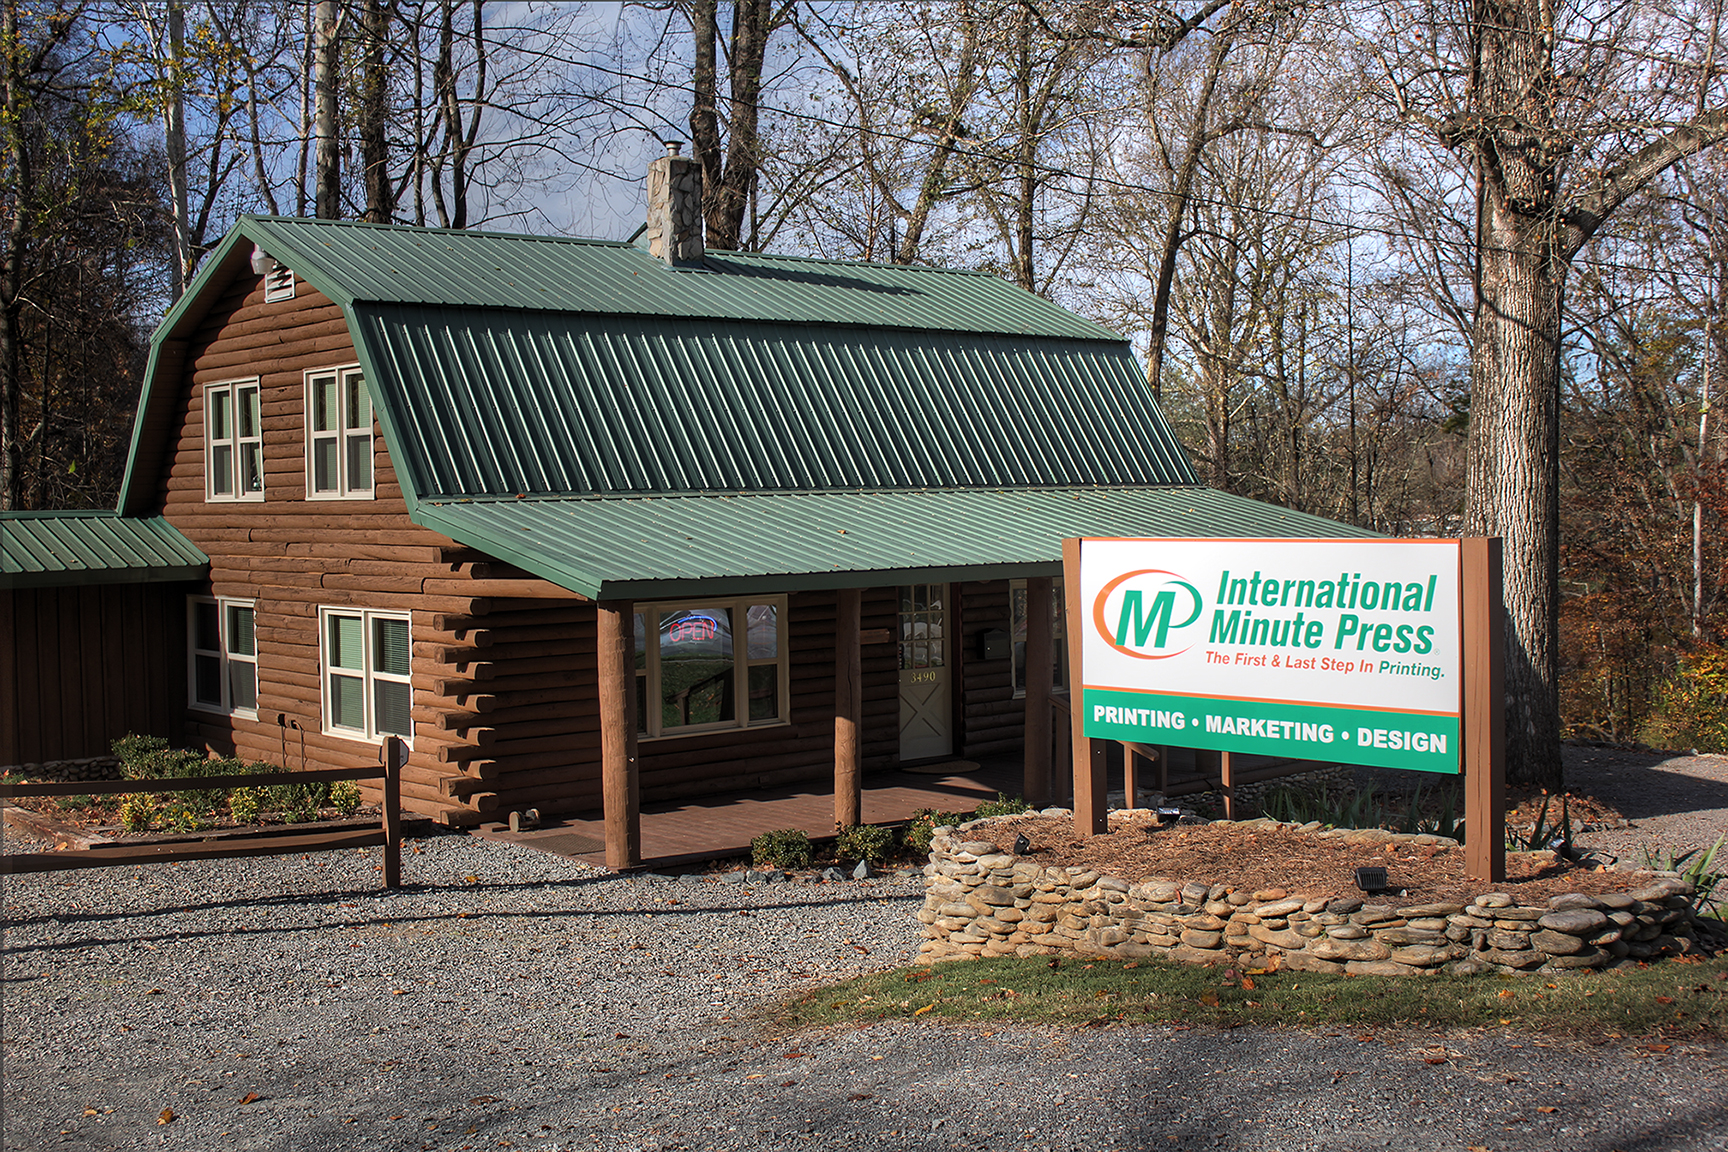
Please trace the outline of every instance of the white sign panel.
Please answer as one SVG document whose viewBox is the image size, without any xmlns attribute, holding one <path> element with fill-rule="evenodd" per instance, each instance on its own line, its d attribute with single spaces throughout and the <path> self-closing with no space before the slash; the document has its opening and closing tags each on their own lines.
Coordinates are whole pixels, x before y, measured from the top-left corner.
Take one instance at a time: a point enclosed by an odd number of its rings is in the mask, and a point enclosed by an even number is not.
<svg viewBox="0 0 1728 1152">
<path fill-rule="evenodd" d="M 1085 734 L 1100 738 L 1444 772 L 1458 772 L 1461 675 L 1459 545 L 1457 540 L 1362 539 L 1082 539 L 1080 586 L 1082 651 L 1082 705 Z"/>
</svg>

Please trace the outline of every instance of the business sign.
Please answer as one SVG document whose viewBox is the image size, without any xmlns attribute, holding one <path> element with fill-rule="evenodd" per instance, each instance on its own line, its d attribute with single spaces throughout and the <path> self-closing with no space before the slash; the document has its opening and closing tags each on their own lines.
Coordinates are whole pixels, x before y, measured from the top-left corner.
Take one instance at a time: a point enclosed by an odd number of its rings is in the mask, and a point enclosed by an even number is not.
<svg viewBox="0 0 1728 1152">
<path fill-rule="evenodd" d="M 1080 631 L 1083 729 L 1086 737 L 1449 773 L 1459 772 L 1462 681 L 1459 544 L 1457 540 L 1191 539 L 1085 539 L 1080 542 Z"/>
</svg>

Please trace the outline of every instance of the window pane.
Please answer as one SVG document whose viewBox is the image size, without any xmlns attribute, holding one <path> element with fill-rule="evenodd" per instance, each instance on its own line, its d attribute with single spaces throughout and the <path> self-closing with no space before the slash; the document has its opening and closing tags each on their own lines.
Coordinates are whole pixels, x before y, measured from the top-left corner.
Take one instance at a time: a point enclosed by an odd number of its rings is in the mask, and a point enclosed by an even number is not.
<svg viewBox="0 0 1728 1152">
<path fill-rule="evenodd" d="M 370 434 L 371 420 L 369 397 L 366 391 L 362 374 L 357 372 L 348 374 L 344 381 L 346 395 L 345 412 L 345 428 L 351 431 L 364 431 Z"/>
<path fill-rule="evenodd" d="M 240 457 L 241 463 L 241 491 L 249 493 L 263 492 L 263 469 L 261 443 L 242 444 Z"/>
<path fill-rule="evenodd" d="M 330 615 L 328 619 L 328 657 L 332 667 L 354 670 L 364 669 L 363 641 L 364 635 L 361 617 Z"/>
<path fill-rule="evenodd" d="M 233 447 L 229 444 L 218 444 L 213 446 L 211 460 L 211 493 L 218 495 L 228 495 L 233 493 Z"/>
<path fill-rule="evenodd" d="M 391 675 L 408 676 L 411 671 L 408 621 L 397 619 L 374 619 L 374 670 Z"/>
<path fill-rule="evenodd" d="M 364 706 L 363 683 L 359 678 L 332 674 L 328 679 L 330 688 L 330 715 L 332 726 L 364 731 Z"/>
<path fill-rule="evenodd" d="M 227 649 L 232 654 L 244 656 L 255 656 L 254 611 L 251 607 L 231 605 L 228 608 L 228 626 Z"/>
<path fill-rule="evenodd" d="M 724 609 L 675 610 L 661 617 L 659 641 L 660 653 L 662 729 L 735 720 L 733 653 L 729 612 Z"/>
<path fill-rule="evenodd" d="M 636 707 L 636 729 L 639 734 L 648 734 L 647 705 L 647 679 L 645 675 L 635 677 Z"/>
<path fill-rule="evenodd" d="M 314 377 L 310 385 L 310 395 L 312 406 L 312 431 L 328 432 L 337 430 L 334 422 L 337 411 L 336 396 L 337 381 L 335 375 Z"/>
<path fill-rule="evenodd" d="M 351 492 L 363 492 L 372 489 L 372 439 L 370 434 L 348 436 L 346 441 L 347 455 L 347 490 Z"/>
<path fill-rule="evenodd" d="M 256 709 L 256 665 L 250 661 L 230 660 L 229 665 L 230 699 L 230 707 L 236 709 Z"/>
<path fill-rule="evenodd" d="M 778 718 L 779 691 L 778 686 L 778 665 L 762 665 L 749 668 L 749 720 L 753 722 Z"/>
<path fill-rule="evenodd" d="M 747 613 L 748 658 L 752 660 L 763 659 L 773 659 L 778 656 L 779 612 L 777 605 L 758 604 L 748 606 Z"/>
<path fill-rule="evenodd" d="M 259 391 L 255 386 L 237 390 L 239 429 L 239 436 L 243 438 L 255 438 L 259 436 L 261 419 Z"/>
<path fill-rule="evenodd" d="M 374 706 L 376 730 L 378 734 L 392 734 L 405 737 L 411 736 L 411 687 L 407 684 L 380 680 L 374 682 Z"/>
<path fill-rule="evenodd" d="M 318 492 L 330 492 L 337 490 L 337 476 L 338 444 L 336 438 L 328 437 L 315 440 L 313 444 L 313 491 Z"/>
<path fill-rule="evenodd" d="M 220 630 L 220 618 L 218 605 L 212 602 L 201 602 L 194 603 L 195 647 L 200 650 L 216 652 L 221 651 Z"/>
<path fill-rule="evenodd" d="M 635 668 L 639 671 L 645 671 L 647 666 L 646 653 L 646 626 L 644 613 L 634 613 L 635 654 Z"/>
<path fill-rule="evenodd" d="M 221 707 L 221 660 L 218 656 L 197 655 L 194 659 L 194 690 L 197 703 Z"/>
<path fill-rule="evenodd" d="M 206 392 L 210 412 L 208 424 L 210 437 L 214 441 L 232 439 L 231 394 L 228 389 Z"/>
</svg>

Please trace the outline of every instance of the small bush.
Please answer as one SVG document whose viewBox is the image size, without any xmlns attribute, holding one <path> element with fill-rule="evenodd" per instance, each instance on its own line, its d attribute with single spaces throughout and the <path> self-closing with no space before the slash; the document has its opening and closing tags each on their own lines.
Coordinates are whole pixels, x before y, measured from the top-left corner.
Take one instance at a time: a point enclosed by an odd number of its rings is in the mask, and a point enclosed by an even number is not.
<svg viewBox="0 0 1728 1152">
<path fill-rule="evenodd" d="M 995 801 L 986 801 L 979 805 L 973 814 L 973 819 L 982 819 L 1022 813 L 1031 810 L 1031 805 L 1019 797 L 1010 798 L 999 792 Z"/>
<path fill-rule="evenodd" d="M 322 780 L 310 783 L 275 785 L 268 788 L 268 807 L 278 812 L 286 823 L 304 823 L 316 820 L 320 809 L 328 799 L 328 787 Z"/>
<path fill-rule="evenodd" d="M 867 860 L 874 864 L 884 863 L 895 850 L 895 837 L 892 829 L 884 826 L 860 825 L 849 827 L 837 827 L 836 855 L 843 860 Z"/>
<path fill-rule="evenodd" d="M 128 831 L 140 832 L 150 830 L 161 813 L 161 806 L 155 795 L 147 793 L 126 794 L 122 798 L 118 812 L 122 824 Z"/>
<path fill-rule="evenodd" d="M 909 851 L 919 856 L 928 855 L 935 828 L 945 826 L 956 826 L 968 818 L 958 813 L 923 808 L 916 811 L 904 830 L 903 843 Z"/>
<path fill-rule="evenodd" d="M 784 870 L 806 868 L 810 867 L 814 857 L 814 850 L 808 834 L 798 829 L 783 829 L 764 833 L 751 840 L 752 863 L 757 866 L 774 866 Z"/>
<path fill-rule="evenodd" d="M 159 736 L 130 734 L 114 739 L 111 743 L 111 752 L 120 763 L 123 773 L 128 764 L 137 762 L 152 754 L 168 750 L 168 740 Z M 128 773 L 127 778 L 139 778 Z"/>
<path fill-rule="evenodd" d="M 1699 750 L 1705 752 L 1728 752 L 1728 647 L 1716 644 L 1704 644 L 1680 660 L 1677 669 L 1657 687 L 1655 709 L 1643 732 L 1643 741 L 1656 747 Z"/>
<path fill-rule="evenodd" d="M 208 810 L 186 799 L 175 798 L 169 800 L 162 809 L 162 816 L 165 827 L 182 832 L 194 832 L 203 830 L 209 827 Z"/>
<path fill-rule="evenodd" d="M 358 782 L 350 780 L 339 780 L 329 786 L 329 804 L 345 816 L 352 816 L 361 805 L 362 797 Z"/>
<path fill-rule="evenodd" d="M 73 795 L 59 798 L 55 800 L 55 807 L 62 811 L 79 811 L 90 807 L 96 803 L 95 798 L 89 795 Z"/>
<path fill-rule="evenodd" d="M 263 790 L 254 788 L 236 788 L 229 794 L 228 803 L 231 816 L 237 823 L 250 824 L 259 822 L 262 806 Z"/>
</svg>

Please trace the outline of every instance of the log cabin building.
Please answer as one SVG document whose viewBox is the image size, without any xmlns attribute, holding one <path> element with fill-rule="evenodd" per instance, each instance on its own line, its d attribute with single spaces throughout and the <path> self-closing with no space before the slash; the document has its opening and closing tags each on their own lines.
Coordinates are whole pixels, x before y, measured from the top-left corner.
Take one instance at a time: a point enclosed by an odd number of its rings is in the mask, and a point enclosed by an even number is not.
<svg viewBox="0 0 1728 1152">
<path fill-rule="evenodd" d="M 838 818 L 857 820 L 860 773 L 933 758 L 1026 753 L 1028 797 L 1049 795 L 1050 696 L 1063 677 L 1053 591 L 1065 536 L 1340 535 L 1340 525 L 1201 487 L 1123 338 L 987 274 L 703 250 L 690 161 L 672 155 L 651 166 L 649 226 L 631 243 L 283 218 L 242 217 L 156 332 L 116 515 L 9 518 L 1 621 L 12 633 L 0 693 L 9 739 L 0 762 L 91 751 L 141 718 L 183 742 L 294 767 L 373 763 L 387 734 L 410 742 L 403 804 L 456 826 L 523 809 L 606 812 L 609 863 L 635 864 L 641 802 L 832 778 Z M 83 687 L 119 661 L 137 707 L 68 724 Z M 91 543 L 100 534 L 132 540 L 131 559 Z M 137 638 L 102 629 L 125 619 Z"/>
</svg>

